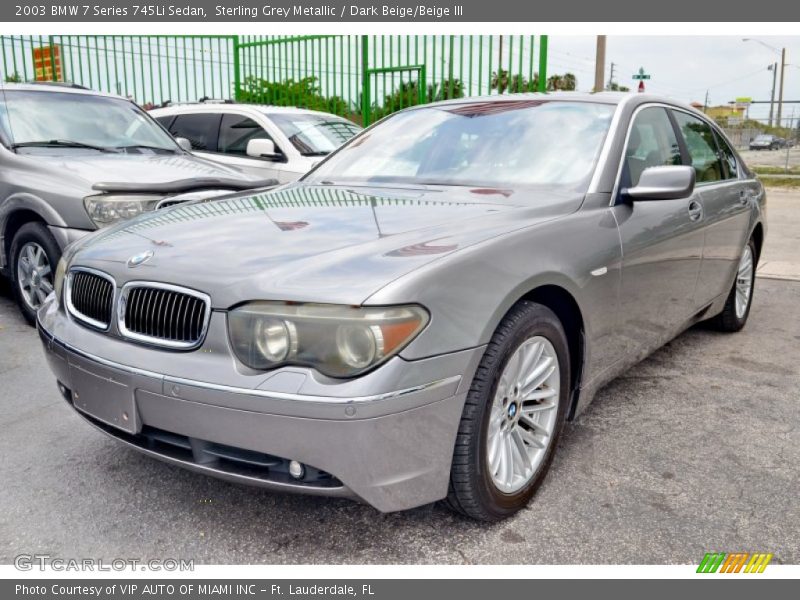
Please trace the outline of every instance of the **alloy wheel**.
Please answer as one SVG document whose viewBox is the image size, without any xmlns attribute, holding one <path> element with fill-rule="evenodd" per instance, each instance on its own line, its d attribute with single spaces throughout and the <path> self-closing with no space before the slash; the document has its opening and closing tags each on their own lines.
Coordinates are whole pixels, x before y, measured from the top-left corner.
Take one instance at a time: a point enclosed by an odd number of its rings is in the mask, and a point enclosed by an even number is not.
<svg viewBox="0 0 800 600">
<path fill-rule="evenodd" d="M 32 309 L 36 310 L 40 307 L 46 298 L 53 290 L 53 277 L 51 265 L 43 247 L 35 242 L 26 242 L 20 250 L 17 265 L 17 284 L 24 302 Z"/>
<path fill-rule="evenodd" d="M 533 478 L 546 455 L 556 428 L 560 395 L 560 370 L 557 354 L 551 342 L 542 336 L 535 336 L 522 343 L 509 359 L 499 379 L 493 400 L 488 428 L 486 457 L 489 472 L 495 486 L 503 493 L 512 494 L 523 488 Z"/>
<path fill-rule="evenodd" d="M 735 309 L 737 319 L 741 319 L 745 316 L 750 301 L 753 282 L 753 255 L 750 245 L 746 245 L 738 266 L 736 282 Z"/>
</svg>

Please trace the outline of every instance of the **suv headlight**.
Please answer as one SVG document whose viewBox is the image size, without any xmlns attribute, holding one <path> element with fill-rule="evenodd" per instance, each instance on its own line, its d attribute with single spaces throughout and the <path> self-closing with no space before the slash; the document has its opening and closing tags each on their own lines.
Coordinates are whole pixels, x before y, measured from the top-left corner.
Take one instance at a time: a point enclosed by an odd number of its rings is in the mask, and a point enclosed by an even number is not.
<svg viewBox="0 0 800 600">
<path fill-rule="evenodd" d="M 242 363 L 254 369 L 265 370 L 285 365 L 309 366 L 331 377 L 351 377 L 362 373 L 380 364 L 398 353 L 421 332 L 430 319 L 427 311 L 420 306 L 415 305 L 388 307 L 361 307 L 315 304 L 293 304 L 273 302 L 253 302 L 228 312 L 228 325 L 230 340 L 235 354 Z"/>
<path fill-rule="evenodd" d="M 91 220 L 99 227 L 104 227 L 121 220 L 126 220 L 137 216 L 145 212 L 154 210 L 159 202 L 165 198 L 161 195 L 148 195 L 136 194 L 126 195 L 101 194 L 84 197 L 84 206 Z"/>
</svg>

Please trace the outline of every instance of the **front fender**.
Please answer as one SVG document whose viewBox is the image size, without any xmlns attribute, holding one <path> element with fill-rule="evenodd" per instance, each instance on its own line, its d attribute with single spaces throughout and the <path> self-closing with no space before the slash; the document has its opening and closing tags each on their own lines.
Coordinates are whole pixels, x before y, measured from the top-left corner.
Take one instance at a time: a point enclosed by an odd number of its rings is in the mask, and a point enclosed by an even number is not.
<svg viewBox="0 0 800 600">
<path fill-rule="evenodd" d="M 365 304 L 394 304 L 408 302 L 419 302 L 431 312 L 431 321 L 426 330 L 401 353 L 402 358 L 412 360 L 486 344 L 508 310 L 523 297 L 540 286 L 548 285 L 560 287 L 572 296 L 581 311 L 586 335 L 586 355 L 585 376 L 589 377 L 608 366 L 617 356 L 612 347 L 618 320 L 618 302 L 621 268 L 621 250 L 616 220 L 606 207 L 576 212 L 562 218 L 512 232 L 464 249 L 425 266 L 391 283 L 369 298 Z"/>
</svg>

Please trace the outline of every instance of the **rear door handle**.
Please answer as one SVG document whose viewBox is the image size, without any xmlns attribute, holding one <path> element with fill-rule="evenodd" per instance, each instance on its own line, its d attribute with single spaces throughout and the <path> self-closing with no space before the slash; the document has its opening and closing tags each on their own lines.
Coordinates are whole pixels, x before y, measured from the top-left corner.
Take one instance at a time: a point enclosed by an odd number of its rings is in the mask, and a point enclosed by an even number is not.
<svg viewBox="0 0 800 600">
<path fill-rule="evenodd" d="M 739 203 L 742 205 L 746 205 L 752 197 L 752 193 L 748 190 L 741 190 L 739 193 Z"/>
<path fill-rule="evenodd" d="M 703 214 L 703 209 L 701 204 L 697 200 L 692 200 L 688 206 L 688 210 L 689 216 L 691 221 L 697 221 L 702 218 Z"/>
</svg>

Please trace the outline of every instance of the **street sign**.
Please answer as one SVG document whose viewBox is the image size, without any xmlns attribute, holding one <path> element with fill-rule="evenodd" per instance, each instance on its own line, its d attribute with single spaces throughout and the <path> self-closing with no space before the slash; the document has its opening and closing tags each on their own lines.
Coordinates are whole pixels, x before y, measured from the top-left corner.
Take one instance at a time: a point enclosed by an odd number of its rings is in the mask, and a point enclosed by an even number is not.
<svg viewBox="0 0 800 600">
<path fill-rule="evenodd" d="M 648 80 L 651 78 L 651 74 L 646 74 L 643 67 L 640 67 L 638 73 L 633 75 L 631 79 L 638 80 Z"/>
</svg>

